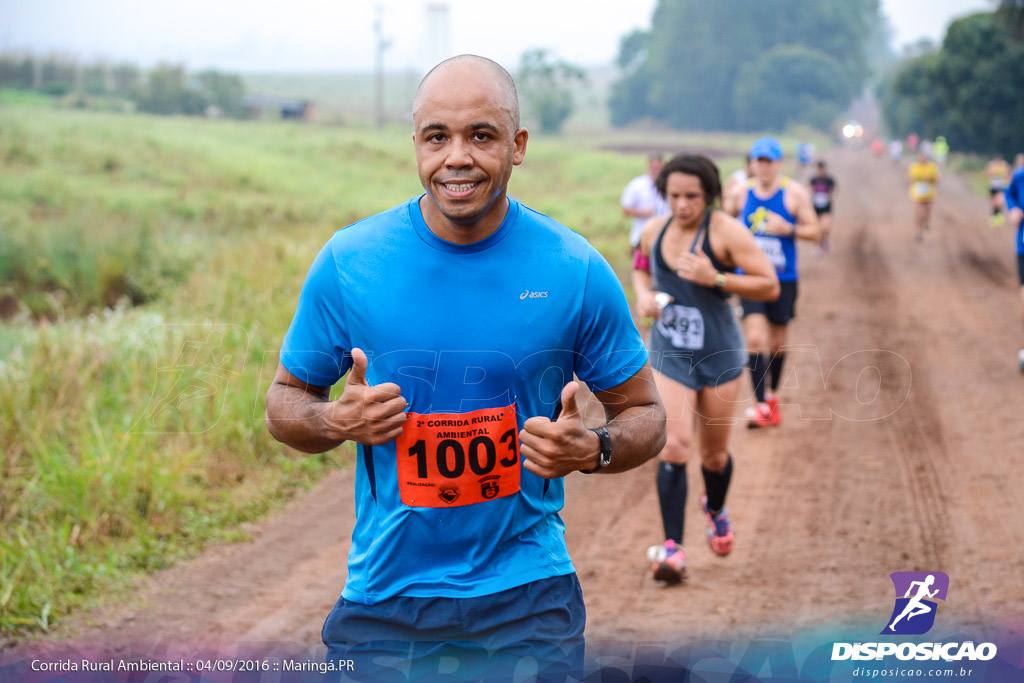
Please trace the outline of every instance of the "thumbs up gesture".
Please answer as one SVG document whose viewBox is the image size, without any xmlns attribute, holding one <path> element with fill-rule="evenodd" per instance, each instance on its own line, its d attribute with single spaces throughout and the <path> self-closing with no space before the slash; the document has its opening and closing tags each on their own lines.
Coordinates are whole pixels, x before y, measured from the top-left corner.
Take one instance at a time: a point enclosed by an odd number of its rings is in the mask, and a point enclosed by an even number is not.
<svg viewBox="0 0 1024 683">
<path fill-rule="evenodd" d="M 574 471 L 592 469 L 597 465 L 600 449 L 600 441 L 596 434 L 585 427 L 576 399 L 579 388 L 578 382 L 572 381 L 565 385 L 561 393 L 561 410 L 556 421 L 543 417 L 533 417 L 527 420 L 519 435 L 524 466 L 529 471 L 544 478 L 563 477 Z"/>
<path fill-rule="evenodd" d="M 352 440 L 365 445 L 381 445 L 394 440 L 401 434 L 403 425 L 407 416 L 404 412 L 408 405 L 398 385 L 390 382 L 371 386 L 367 383 L 366 374 L 368 363 L 366 355 L 361 349 L 355 348 L 351 351 L 353 365 L 346 379 L 343 395 L 335 402 L 330 420 L 345 440 Z"/>
</svg>

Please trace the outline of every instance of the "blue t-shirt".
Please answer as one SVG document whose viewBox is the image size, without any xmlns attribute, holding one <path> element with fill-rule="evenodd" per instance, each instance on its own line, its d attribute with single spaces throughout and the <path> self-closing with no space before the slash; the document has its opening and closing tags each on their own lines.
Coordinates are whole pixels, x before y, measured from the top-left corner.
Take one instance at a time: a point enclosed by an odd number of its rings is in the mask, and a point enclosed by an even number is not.
<svg viewBox="0 0 1024 683">
<path fill-rule="evenodd" d="M 753 185 L 754 181 L 750 181 L 747 198 L 740 215 L 743 222 L 753 233 L 755 240 L 775 267 L 780 282 L 790 282 L 798 280 L 797 259 L 795 239 L 789 236 L 772 235 L 764 233 L 764 223 L 767 219 L 768 210 L 778 214 L 789 223 L 796 224 L 796 220 L 786 208 L 784 202 L 784 192 L 788 179 L 783 177 L 779 189 L 770 197 L 763 199 L 756 196 Z"/>
<path fill-rule="evenodd" d="M 372 447 L 359 446 L 356 477 L 356 514 L 344 599 L 372 604 L 396 595 L 415 597 L 476 597 L 574 571 L 564 540 L 562 479 L 546 480 L 527 472 L 515 455 L 518 431 L 528 417 L 554 415 L 562 388 L 575 374 L 595 391 L 609 389 L 632 377 L 647 360 L 647 352 L 633 323 L 622 286 L 606 261 L 577 233 L 511 199 L 503 224 L 489 237 L 464 247 L 442 240 L 428 230 L 416 199 L 336 232 L 317 256 L 307 277 L 281 353 L 281 364 L 299 379 L 316 386 L 333 386 L 351 366 L 350 349 L 360 347 L 369 356 L 368 383 L 396 382 L 420 425 L 445 424 L 429 438 L 464 438 L 462 446 L 448 441 L 399 449 L 399 441 Z M 441 486 L 429 506 L 407 505 L 402 498 L 407 492 L 434 494 L 435 488 L 414 489 L 399 469 L 419 466 L 435 477 L 468 476 L 467 461 L 477 474 L 487 474 L 497 458 L 515 465 L 521 489 L 513 495 L 501 495 L 492 487 L 480 502 L 460 504 L 477 491 Z M 498 412 L 514 403 L 515 435 L 468 443 L 473 431 L 450 420 L 429 420 L 429 414 L 467 413 L 483 409 Z"/>
<path fill-rule="evenodd" d="M 1006 199 L 1007 208 L 1011 210 L 1014 208 L 1024 208 L 1024 169 L 1018 169 L 1013 175 L 1008 186 L 1004 192 Z M 1017 231 L 1016 242 L 1016 250 L 1018 255 L 1024 255 L 1024 221 L 1021 221 Z"/>
</svg>

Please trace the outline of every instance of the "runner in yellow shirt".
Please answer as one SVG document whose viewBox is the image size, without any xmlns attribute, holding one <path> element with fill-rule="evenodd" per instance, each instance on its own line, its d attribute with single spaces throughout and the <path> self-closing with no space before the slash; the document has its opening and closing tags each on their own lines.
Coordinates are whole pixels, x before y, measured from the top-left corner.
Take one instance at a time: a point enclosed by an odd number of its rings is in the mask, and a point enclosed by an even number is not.
<svg viewBox="0 0 1024 683">
<path fill-rule="evenodd" d="M 937 165 L 929 159 L 925 153 L 918 152 L 916 161 L 909 166 L 908 177 L 911 183 L 910 190 L 910 196 L 914 203 L 915 240 L 919 242 L 923 239 L 924 232 L 928 230 L 932 203 L 935 196 L 936 186 L 939 180 L 939 170 Z"/>
</svg>

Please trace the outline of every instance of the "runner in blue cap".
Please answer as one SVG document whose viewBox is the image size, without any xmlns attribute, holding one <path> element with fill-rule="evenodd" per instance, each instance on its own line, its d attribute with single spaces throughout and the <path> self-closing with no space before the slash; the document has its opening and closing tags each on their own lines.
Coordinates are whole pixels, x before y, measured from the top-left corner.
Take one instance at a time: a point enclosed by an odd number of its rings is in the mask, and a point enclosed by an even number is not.
<svg viewBox="0 0 1024 683">
<path fill-rule="evenodd" d="M 784 362 L 787 324 L 795 315 L 798 279 L 796 239 L 818 242 L 819 225 L 808 190 L 804 186 L 782 174 L 782 145 L 772 137 L 762 137 L 754 142 L 750 151 L 753 175 L 746 186 L 737 188 L 725 198 L 723 209 L 739 219 L 750 229 L 759 245 L 776 268 L 781 288 L 780 298 L 773 302 L 763 302 L 741 299 L 743 310 L 743 329 L 749 356 L 749 366 L 757 404 L 747 411 L 748 428 L 775 426 L 781 423 L 777 394 Z"/>
</svg>

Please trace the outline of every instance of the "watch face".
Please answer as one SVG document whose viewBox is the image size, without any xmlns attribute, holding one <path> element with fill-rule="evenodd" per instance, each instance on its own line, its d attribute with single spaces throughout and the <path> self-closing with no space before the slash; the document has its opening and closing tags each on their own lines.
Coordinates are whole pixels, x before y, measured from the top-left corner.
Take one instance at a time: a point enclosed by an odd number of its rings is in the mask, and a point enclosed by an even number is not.
<svg viewBox="0 0 1024 683">
<path fill-rule="evenodd" d="M 596 431 L 600 439 L 601 447 L 600 462 L 602 466 L 610 464 L 611 460 L 611 445 L 610 436 L 606 429 L 602 428 Z"/>
</svg>

